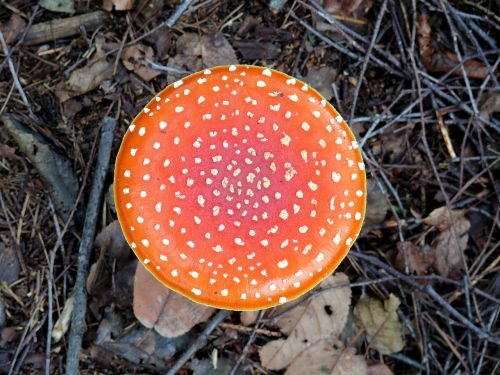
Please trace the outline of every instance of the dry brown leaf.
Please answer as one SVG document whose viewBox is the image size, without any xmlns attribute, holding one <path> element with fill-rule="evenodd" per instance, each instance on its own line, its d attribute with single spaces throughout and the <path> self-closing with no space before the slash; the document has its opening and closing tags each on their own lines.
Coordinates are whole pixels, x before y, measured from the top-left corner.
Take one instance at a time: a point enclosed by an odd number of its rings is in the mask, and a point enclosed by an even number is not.
<svg viewBox="0 0 500 375">
<path fill-rule="evenodd" d="M 101 36 L 97 36 L 95 44 L 96 46 L 96 51 L 93 56 L 84 67 L 77 69 L 71 73 L 70 77 L 65 83 L 64 81 L 58 84 L 56 88 L 56 94 L 61 102 L 65 102 L 73 97 L 84 94 L 97 88 L 104 81 L 112 78 L 113 72 L 113 64 L 106 60 L 104 48 L 105 42 L 104 38 Z"/>
<path fill-rule="evenodd" d="M 465 218 L 463 210 L 450 210 L 444 206 L 432 211 L 423 221 L 425 224 L 432 225 L 439 229 L 441 232 L 433 241 L 432 245 L 435 252 L 434 267 L 438 273 L 446 277 L 450 276 L 459 276 L 463 267 L 463 262 L 464 252 L 467 246 L 468 240 L 468 231 L 471 225 L 469 221 Z"/>
<path fill-rule="evenodd" d="M 193 33 L 185 33 L 178 38 L 177 42 L 176 55 L 168 60 L 167 67 L 181 72 L 177 73 L 169 73 L 168 78 L 169 82 L 173 82 L 186 74 L 186 72 L 193 72 L 214 66 L 223 65 L 237 64 L 238 60 L 232 47 L 222 33 L 200 36 Z"/>
<path fill-rule="evenodd" d="M 8 46 L 17 40 L 18 37 L 22 34 L 26 27 L 26 23 L 22 17 L 15 13 L 11 15 L 11 16 L 7 22 L 0 24 L 0 30 L 3 34 L 5 41 Z"/>
<path fill-rule="evenodd" d="M 462 218 L 464 214 L 464 210 L 450 210 L 445 206 L 433 210 L 427 217 L 422 220 L 426 225 L 432 225 L 436 227 L 441 231 L 443 231 L 449 228 L 458 220 Z"/>
<path fill-rule="evenodd" d="M 319 92 L 319 93 L 328 100 L 332 99 L 333 93 L 332 84 L 337 74 L 337 70 L 329 66 L 323 66 L 325 67 L 315 68 L 309 69 L 308 73 L 306 77 L 304 77 L 304 81 Z"/>
<path fill-rule="evenodd" d="M 375 298 L 364 296 L 361 298 L 354 309 L 354 317 L 358 325 L 362 326 L 365 330 L 370 347 L 374 348 L 382 354 L 387 354 L 401 351 L 404 347 L 405 343 L 402 332 L 402 326 L 396 311 L 401 301 L 391 293 L 389 298 L 383 302 Z"/>
<path fill-rule="evenodd" d="M 410 272 L 419 275 L 424 275 L 433 264 L 435 259 L 435 252 L 429 249 L 419 247 L 411 242 L 407 241 L 405 242 L 399 242 L 397 245 L 397 253 L 395 261 L 395 265 L 398 269 L 403 270 L 405 269 L 405 259 L 406 261 Z"/>
<path fill-rule="evenodd" d="M 281 53 L 281 49 L 278 45 L 271 42 L 266 42 L 260 41 L 253 39 L 247 39 L 243 40 L 237 40 L 233 42 L 234 47 L 238 50 L 244 60 L 257 60 L 261 59 L 270 60 L 277 58 Z"/>
<path fill-rule="evenodd" d="M 462 217 L 456 221 L 452 226 L 439 234 L 433 242 L 433 246 L 435 250 L 435 259 L 434 266 L 441 275 L 446 277 L 451 276 L 457 277 L 462 274 L 460 272 L 463 268 L 463 262 L 462 257 L 465 257 L 464 252 L 467 246 L 468 240 L 468 231 L 471 225 L 469 221 Z"/>
<path fill-rule="evenodd" d="M 207 67 L 211 67 L 225 65 L 238 64 L 238 60 L 234 51 L 230 43 L 222 33 L 217 33 L 212 35 L 204 35 L 201 39 L 201 50 L 203 63 Z"/>
<path fill-rule="evenodd" d="M 133 9 L 133 5 L 134 1 L 132 0 L 103 0 L 102 7 L 106 11 L 110 12 L 113 10 L 113 6 L 116 11 L 124 11 Z"/>
<path fill-rule="evenodd" d="M 312 344 L 323 338 L 335 338 L 340 335 L 347 321 L 351 299 L 351 289 L 347 287 L 325 290 L 308 301 L 300 304 L 280 317 L 277 324 L 284 333 L 289 335 L 287 339 L 283 339 L 272 341 L 263 346 L 259 352 L 262 365 L 269 369 L 276 370 L 284 368 L 290 364 L 294 359 L 298 355 Z M 349 283 L 347 276 L 341 272 L 327 278 L 320 285 L 320 289 L 341 285 L 345 285 Z"/>
<path fill-rule="evenodd" d="M 117 219 L 106 226 L 97 236 L 95 240 L 95 246 L 105 249 L 107 254 L 114 258 L 120 258 L 130 254 L 130 247 L 126 241 L 120 226 L 120 225 Z"/>
<path fill-rule="evenodd" d="M 448 51 L 441 51 L 436 48 L 433 42 L 432 30 L 427 15 L 423 14 L 418 16 L 417 28 L 418 30 L 418 41 L 421 59 L 423 64 L 428 71 L 432 73 L 448 73 L 451 69 L 455 75 L 462 75 L 462 69 L 460 68 L 459 59 L 455 53 Z M 465 60 L 463 63 L 465 71 L 468 77 L 483 79 L 488 75 L 488 69 L 480 62 L 476 60 Z"/>
<path fill-rule="evenodd" d="M 128 70 L 132 71 L 136 74 L 143 80 L 147 82 L 151 80 L 161 74 L 161 72 L 152 68 L 147 60 L 154 61 L 154 52 L 151 47 L 140 44 L 136 44 L 125 48 L 123 52 L 122 59 L 123 64 Z"/>
<path fill-rule="evenodd" d="M 355 348 L 335 349 L 325 340 L 320 340 L 306 350 L 300 353 L 289 366 L 284 375 L 324 374 L 327 375 L 368 375 L 368 370 L 367 365 L 363 356 L 355 355 Z"/>
<path fill-rule="evenodd" d="M 161 335 L 165 337 L 177 337 L 187 332 L 197 324 L 204 322 L 212 315 L 215 309 L 194 302 L 170 290 L 154 278 L 145 268 L 141 263 L 138 263 L 134 283 L 134 296 L 133 307 L 136 318 L 147 328 L 153 328 Z"/>
<path fill-rule="evenodd" d="M 322 0 L 321 2 L 325 10 L 329 13 L 346 17 L 350 17 L 360 19 L 364 18 L 364 16 L 373 5 L 373 0 Z"/>
</svg>

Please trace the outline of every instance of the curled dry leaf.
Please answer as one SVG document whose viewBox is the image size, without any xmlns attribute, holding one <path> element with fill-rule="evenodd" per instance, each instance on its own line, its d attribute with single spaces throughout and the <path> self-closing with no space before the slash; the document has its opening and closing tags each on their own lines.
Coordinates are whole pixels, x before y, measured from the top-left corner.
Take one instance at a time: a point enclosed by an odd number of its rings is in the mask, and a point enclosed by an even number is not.
<svg viewBox="0 0 500 375">
<path fill-rule="evenodd" d="M 59 83 L 56 88 L 56 94 L 60 101 L 64 102 L 73 97 L 84 94 L 97 88 L 104 81 L 112 78 L 113 72 L 113 64 L 107 61 L 103 50 L 105 42 L 104 38 L 100 37 L 96 37 L 96 51 L 93 56 L 84 67 L 74 70 L 67 81 Z"/>
<path fill-rule="evenodd" d="M 383 302 L 375 298 L 364 296 L 360 299 L 354 309 L 354 316 L 356 323 L 365 329 L 368 342 L 370 346 L 378 351 L 382 354 L 387 354 L 401 351 L 404 347 L 405 343 L 402 332 L 402 326 L 396 311 L 401 301 L 391 293 L 389 298 Z"/>
<path fill-rule="evenodd" d="M 462 218 L 464 214 L 463 210 L 453 210 L 449 209 L 445 206 L 433 210 L 427 217 L 422 220 L 425 224 L 434 226 L 441 231 L 443 231 L 450 228 L 458 219 Z"/>
<path fill-rule="evenodd" d="M 320 289 L 329 289 L 318 294 L 310 300 L 300 304 L 283 315 L 278 319 L 277 324 L 283 333 L 288 334 L 288 338 L 272 341 L 263 346 L 259 352 L 262 365 L 269 369 L 278 370 L 286 367 L 296 359 L 303 351 L 316 342 L 324 338 L 337 338 L 341 333 L 347 321 L 351 299 L 351 291 L 350 287 L 333 288 L 340 285 L 346 285 L 350 282 L 344 273 L 338 273 L 326 279 L 320 285 Z"/>
<path fill-rule="evenodd" d="M 65 335 L 69 328 L 72 314 L 74 306 L 74 297 L 70 296 L 66 301 L 62 312 L 55 324 L 52 331 L 52 338 L 55 343 L 59 342 L 64 335 Z"/>
<path fill-rule="evenodd" d="M 409 271 L 418 275 L 424 275 L 433 264 L 435 259 L 435 252 L 429 248 L 421 248 L 408 241 L 397 243 L 397 253 L 395 261 L 395 265 L 398 269 L 403 270 L 406 268 L 406 263 L 407 263 Z"/>
<path fill-rule="evenodd" d="M 134 283 L 134 294 L 133 309 L 136 317 L 146 328 L 153 328 L 161 335 L 165 337 L 177 337 L 187 332 L 197 324 L 204 322 L 214 313 L 215 309 L 194 302 L 170 290 L 154 278 L 154 276 L 148 272 L 142 264 L 138 262 Z"/>
<path fill-rule="evenodd" d="M 454 75 L 462 75 L 462 70 L 460 67 L 460 61 L 455 53 L 448 51 L 442 51 L 437 49 L 433 42 L 432 30 L 427 15 L 422 14 L 418 16 L 417 28 L 418 30 L 418 42 L 422 63 L 429 72 L 434 73 L 447 73 L 452 70 Z M 463 63 L 465 71 L 468 77 L 473 78 L 484 79 L 488 74 L 488 69 L 480 62 L 476 60 L 465 60 Z"/>
<path fill-rule="evenodd" d="M 298 355 L 290 365 L 284 375 L 324 374 L 327 375 L 368 375 L 368 368 L 363 356 L 355 355 L 355 348 L 336 349 L 326 340 L 320 340 Z"/>
<path fill-rule="evenodd" d="M 123 64 L 128 70 L 132 71 L 136 74 L 143 80 L 147 82 L 151 80 L 161 74 L 161 72 L 152 68 L 147 60 L 154 61 L 154 52 L 151 47 L 140 44 L 136 44 L 125 48 L 123 52 L 122 58 Z"/>
<path fill-rule="evenodd" d="M 463 267 L 463 260 L 465 256 L 464 252 L 467 246 L 468 240 L 468 231 L 471 225 L 469 221 L 465 218 L 463 210 L 451 210 L 443 206 L 432 211 L 430 215 L 423 220 L 424 224 L 432 225 L 439 229 L 441 232 L 435 239 L 432 244 L 433 248 L 435 252 L 434 267 L 440 274 L 446 277 L 451 276 L 459 276 Z"/>
</svg>

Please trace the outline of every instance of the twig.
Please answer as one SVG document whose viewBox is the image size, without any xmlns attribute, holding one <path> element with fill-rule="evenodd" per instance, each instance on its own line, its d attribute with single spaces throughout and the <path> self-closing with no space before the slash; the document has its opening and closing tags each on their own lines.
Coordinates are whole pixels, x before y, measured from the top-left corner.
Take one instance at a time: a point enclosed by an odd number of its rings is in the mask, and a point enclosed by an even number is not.
<svg viewBox="0 0 500 375">
<path fill-rule="evenodd" d="M 17 73 L 13 63 L 6 43 L 2 32 L 0 30 L 0 42 L 2 46 L 3 52 L 7 61 L 11 75 L 12 75 L 14 82 L 23 102 L 28 109 L 31 116 L 34 116 L 30 105 L 17 75 Z"/>
<path fill-rule="evenodd" d="M 229 375 L 235 375 L 235 374 L 238 369 L 240 365 L 246 357 L 250 346 L 253 342 L 255 338 L 256 334 L 256 332 L 261 323 L 265 310 L 261 310 L 259 313 L 258 318 L 256 322 L 253 330 L 239 357 L 237 361 L 233 367 Z"/>
<path fill-rule="evenodd" d="M 68 342 L 69 342 L 66 364 L 66 374 L 71 375 L 75 375 L 79 374 L 79 361 L 82 339 L 83 335 L 86 330 L 85 319 L 87 299 L 85 288 L 85 284 L 88 268 L 90 254 L 95 234 L 97 217 L 104 185 L 104 181 L 108 170 L 111 150 L 116 124 L 116 120 L 110 117 L 105 117 L 103 123 L 95 171 L 90 196 L 87 205 L 87 209 L 78 256 L 78 267 L 74 290 L 75 306 L 72 317 L 71 328 Z"/>
<path fill-rule="evenodd" d="M 211 321 L 205 328 L 195 341 L 182 355 L 173 365 L 168 371 L 165 375 L 176 375 L 178 370 L 201 348 L 205 345 L 211 332 L 216 329 L 219 324 L 224 320 L 229 313 L 229 311 L 225 310 L 219 310 Z"/>
<path fill-rule="evenodd" d="M 349 120 L 349 124 L 354 117 L 355 112 L 359 93 L 370 58 L 372 54 L 373 48 L 375 46 L 382 20 L 387 8 L 387 0 L 384 0 L 381 6 L 376 22 L 371 40 L 363 62 L 362 68 L 355 89 L 353 96 L 353 101 L 351 106 L 351 110 Z"/>
<path fill-rule="evenodd" d="M 173 14 L 164 22 L 137 38 L 131 41 L 127 45 L 134 44 L 142 40 L 148 36 L 152 34 L 161 28 L 164 27 L 171 29 L 188 8 L 194 0 L 184 0 L 175 10 Z"/>
</svg>

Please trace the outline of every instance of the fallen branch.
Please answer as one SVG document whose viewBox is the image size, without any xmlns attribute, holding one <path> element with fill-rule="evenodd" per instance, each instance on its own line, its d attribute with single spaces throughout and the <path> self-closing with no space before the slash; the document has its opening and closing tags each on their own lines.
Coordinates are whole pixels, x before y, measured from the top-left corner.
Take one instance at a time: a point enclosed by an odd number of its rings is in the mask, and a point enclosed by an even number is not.
<svg viewBox="0 0 500 375">
<path fill-rule="evenodd" d="M 65 157 L 55 152 L 47 142 L 39 135 L 18 122 L 14 117 L 9 114 L 5 114 L 0 117 L 7 131 L 10 135 L 17 143 L 20 149 L 27 157 L 35 167 L 43 180 L 56 209 L 65 222 L 68 218 L 70 213 L 73 209 L 78 191 L 78 181 L 72 170 L 69 162 Z"/>
<path fill-rule="evenodd" d="M 83 335 L 86 330 L 85 318 L 87 303 L 87 298 L 85 288 L 85 283 L 87 276 L 90 254 L 95 235 L 96 223 L 106 175 L 108 170 L 111 150 L 116 124 L 116 120 L 109 117 L 105 117 L 103 122 L 95 172 L 90 195 L 87 205 L 87 209 L 77 261 L 78 269 L 74 289 L 74 310 L 73 310 L 66 363 L 66 374 L 71 375 L 75 375 L 79 374 L 79 360 Z"/>
<path fill-rule="evenodd" d="M 76 16 L 53 20 L 33 25 L 27 34 L 24 40 L 24 44 L 31 45 L 41 44 L 46 42 L 79 34 L 81 26 L 88 31 L 93 31 L 103 24 L 108 19 L 108 15 L 102 11 L 94 11 L 96 12 L 87 13 Z"/>
</svg>

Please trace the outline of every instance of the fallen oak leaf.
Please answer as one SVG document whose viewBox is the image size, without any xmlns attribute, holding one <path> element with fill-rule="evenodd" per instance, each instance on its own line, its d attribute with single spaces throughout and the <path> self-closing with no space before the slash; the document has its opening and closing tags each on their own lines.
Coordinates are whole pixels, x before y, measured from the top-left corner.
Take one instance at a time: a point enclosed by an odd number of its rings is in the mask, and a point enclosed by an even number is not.
<svg viewBox="0 0 500 375">
<path fill-rule="evenodd" d="M 127 70 L 133 71 L 136 74 L 144 81 L 148 82 L 156 77 L 161 74 L 161 72 L 152 68 L 148 61 L 154 61 L 154 53 L 151 47 L 140 44 L 136 44 L 125 48 L 123 52 L 122 59 L 123 64 Z"/>
<path fill-rule="evenodd" d="M 435 251 L 424 248 L 420 248 L 411 242 L 406 241 L 397 243 L 397 252 L 395 260 L 395 265 L 398 269 L 403 270 L 406 268 L 405 260 L 407 262 L 409 271 L 418 275 L 424 275 L 433 264 L 435 260 Z"/>
<path fill-rule="evenodd" d="M 432 36 L 431 27 L 427 15 L 423 14 L 418 16 L 417 29 L 418 35 L 417 39 L 419 47 L 421 59 L 424 66 L 430 73 L 447 73 L 451 71 L 456 75 L 462 75 L 462 70 L 460 67 L 460 61 L 455 53 L 448 51 L 440 51 L 434 46 Z M 467 77 L 473 78 L 484 79 L 488 74 L 488 69 L 480 62 L 476 60 L 464 60 L 463 64 Z"/>
<path fill-rule="evenodd" d="M 464 252 L 467 246 L 468 240 L 468 231 L 471 226 L 470 222 L 465 218 L 463 210 L 451 210 L 444 206 L 434 210 L 425 218 L 422 221 L 426 224 L 434 226 L 441 232 L 434 240 L 432 245 L 435 252 L 434 267 L 438 273 L 446 277 L 451 276 L 459 276 L 463 267 Z"/>
<path fill-rule="evenodd" d="M 382 354 L 386 354 L 399 352 L 404 348 L 405 342 L 402 333 L 402 326 L 396 311 L 401 301 L 391 293 L 388 299 L 383 302 L 375 298 L 364 295 L 358 302 L 354 309 L 354 317 L 357 324 L 365 329 L 366 334 L 369 345 L 378 351 Z"/>
<path fill-rule="evenodd" d="M 323 338 L 336 338 L 340 335 L 347 321 L 351 299 L 351 291 L 350 287 L 335 288 L 335 286 L 346 285 L 350 282 L 344 273 L 338 273 L 333 276 L 327 278 L 320 285 L 321 289 L 328 288 L 305 303 L 300 304 L 281 316 L 276 323 L 284 334 L 288 334 L 288 338 L 272 341 L 263 346 L 259 351 L 262 365 L 270 370 L 278 370 L 286 367 L 302 352 L 317 341 Z"/>
<path fill-rule="evenodd" d="M 215 309 L 194 302 L 172 291 L 159 282 L 141 263 L 137 263 L 134 287 L 133 310 L 136 317 L 146 328 L 153 328 L 162 336 L 171 338 L 185 334 L 189 331 L 197 324 L 204 322 L 214 313 Z"/>
</svg>

